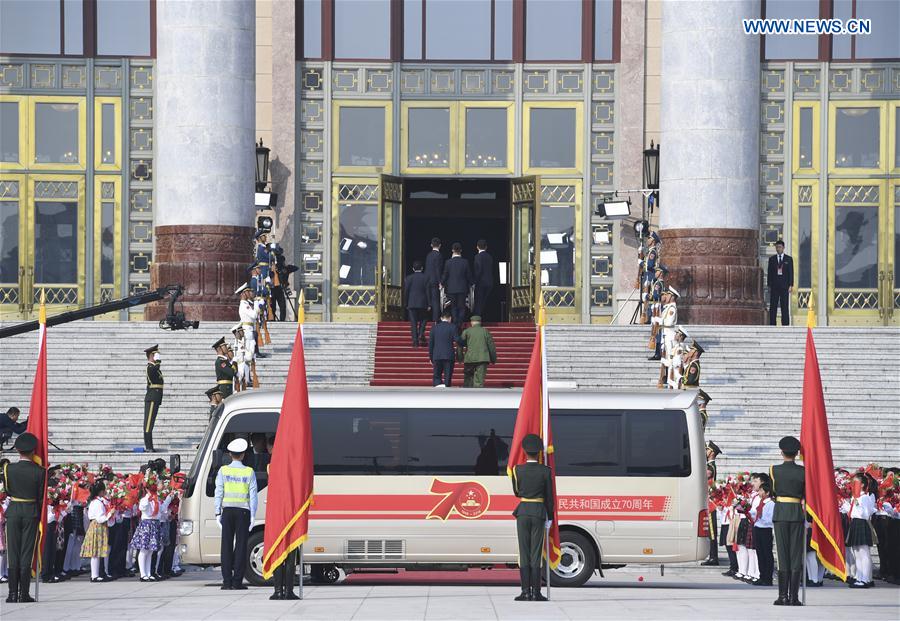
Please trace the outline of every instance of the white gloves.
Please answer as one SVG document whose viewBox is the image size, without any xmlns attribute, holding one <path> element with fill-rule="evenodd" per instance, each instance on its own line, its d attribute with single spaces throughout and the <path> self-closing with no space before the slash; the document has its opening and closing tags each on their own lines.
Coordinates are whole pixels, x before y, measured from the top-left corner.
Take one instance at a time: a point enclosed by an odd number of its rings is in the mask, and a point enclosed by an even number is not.
<svg viewBox="0 0 900 621">
<path fill-rule="evenodd" d="M 248 532 L 252 532 L 253 528 L 254 528 L 254 524 L 252 520 L 251 521 L 248 530 Z"/>
<path fill-rule="evenodd" d="M 553 521 L 551 520 L 546 520 L 545 523 L 545 529 L 549 529 L 552 527 Z"/>
<path fill-rule="evenodd" d="M 272 284 L 272 280 L 271 277 L 267 276 L 265 279 L 265 283 L 270 285 Z"/>
<path fill-rule="evenodd" d="M 219 528 L 221 529 L 222 527 L 222 518 L 221 514 L 217 514 L 219 515 L 216 515 L 216 522 Z"/>
</svg>

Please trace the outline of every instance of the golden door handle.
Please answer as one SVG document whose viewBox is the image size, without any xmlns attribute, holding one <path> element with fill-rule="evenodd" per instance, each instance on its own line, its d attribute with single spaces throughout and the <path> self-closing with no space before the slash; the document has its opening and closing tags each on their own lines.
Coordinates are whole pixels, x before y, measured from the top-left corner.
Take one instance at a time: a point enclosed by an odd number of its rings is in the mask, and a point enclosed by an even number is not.
<svg viewBox="0 0 900 621">
<path fill-rule="evenodd" d="M 25 312 L 25 300 L 26 298 L 25 293 L 27 290 L 27 282 L 25 276 L 25 267 L 21 265 L 18 269 L 18 284 L 19 292 L 18 299 L 18 308 L 20 312 Z"/>
<path fill-rule="evenodd" d="M 26 284 L 25 311 L 30 313 L 33 309 L 34 303 L 34 268 L 30 266 L 27 270 Z"/>
</svg>

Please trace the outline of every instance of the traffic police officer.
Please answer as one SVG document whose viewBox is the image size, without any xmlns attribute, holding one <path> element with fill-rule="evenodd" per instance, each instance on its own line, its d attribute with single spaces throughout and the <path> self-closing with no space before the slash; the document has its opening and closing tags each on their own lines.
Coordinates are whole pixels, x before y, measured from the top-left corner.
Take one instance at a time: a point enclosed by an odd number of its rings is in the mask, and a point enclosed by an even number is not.
<svg viewBox="0 0 900 621">
<path fill-rule="evenodd" d="M 227 354 L 227 346 L 224 336 L 214 343 L 213 348 L 217 353 L 215 364 L 216 382 L 219 388 L 222 398 L 226 398 L 232 394 L 235 375 L 235 370 Z"/>
<path fill-rule="evenodd" d="M 518 601 L 547 601 L 541 593 L 541 564 L 544 530 L 550 526 L 554 517 L 555 500 L 553 494 L 550 468 L 537 461 L 543 447 L 542 439 L 534 434 L 529 434 L 521 442 L 528 461 L 513 468 L 512 479 L 514 495 L 521 501 L 513 513 L 516 518 L 519 554 L 520 578 L 522 593 L 514 599 Z"/>
<path fill-rule="evenodd" d="M 5 463 L 3 467 L 3 476 L 5 487 L 11 501 L 6 515 L 7 543 L 9 570 L 9 590 L 6 603 L 29 603 L 35 601 L 30 595 L 31 568 L 37 533 L 44 487 L 44 469 L 33 462 L 34 452 L 37 446 L 37 438 L 33 434 L 26 432 L 18 436 L 14 445 L 19 454 L 20 460 L 16 463 Z"/>
<path fill-rule="evenodd" d="M 246 590 L 243 580 L 248 558 L 248 535 L 253 526 L 258 501 L 256 477 L 253 468 L 243 465 L 242 460 L 248 448 L 247 440 L 239 438 L 230 442 L 226 447 L 232 461 L 229 465 L 222 466 L 216 476 L 215 493 L 215 511 L 222 530 L 221 549 L 221 570 L 223 580 L 221 590 Z"/>
<path fill-rule="evenodd" d="M 152 434 L 163 396 L 164 380 L 161 370 L 161 359 L 158 344 L 144 350 L 147 358 L 146 380 L 147 384 L 145 396 L 143 429 L 145 450 L 149 452 L 155 452 L 152 438 Z"/>
<path fill-rule="evenodd" d="M 805 494 L 805 468 L 794 462 L 801 447 L 799 440 L 792 436 L 785 436 L 779 443 L 784 463 L 771 466 L 769 471 L 776 500 L 773 516 L 773 522 L 778 560 L 778 579 L 779 595 L 774 605 L 785 605 L 798 606 L 802 605 L 798 597 L 805 551 L 805 516 L 802 504 Z"/>
</svg>

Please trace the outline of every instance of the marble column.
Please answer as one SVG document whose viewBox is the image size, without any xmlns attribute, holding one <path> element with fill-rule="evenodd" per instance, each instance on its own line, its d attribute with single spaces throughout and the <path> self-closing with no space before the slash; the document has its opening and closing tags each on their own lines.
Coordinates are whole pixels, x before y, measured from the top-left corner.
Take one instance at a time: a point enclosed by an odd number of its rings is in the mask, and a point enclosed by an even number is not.
<svg viewBox="0 0 900 621">
<path fill-rule="evenodd" d="M 152 287 L 178 283 L 184 286 L 184 310 L 189 320 L 236 320 L 238 299 L 232 292 L 246 277 L 245 269 L 252 259 L 252 237 L 255 213 L 253 196 L 255 179 L 255 5 L 253 0 L 157 0 L 156 152 L 155 251 L 151 274 Z M 148 305 L 146 316 L 153 321 L 165 315 L 165 304 Z"/>
<path fill-rule="evenodd" d="M 762 277 L 758 261 L 759 88 L 760 64 L 759 38 L 742 35 L 741 20 L 760 16 L 760 0 L 667 0 L 662 7 L 662 60 L 661 83 L 660 226 L 663 242 L 662 261 L 670 268 L 670 282 L 683 294 L 679 304 L 679 321 L 694 324 L 763 324 Z"/>
</svg>

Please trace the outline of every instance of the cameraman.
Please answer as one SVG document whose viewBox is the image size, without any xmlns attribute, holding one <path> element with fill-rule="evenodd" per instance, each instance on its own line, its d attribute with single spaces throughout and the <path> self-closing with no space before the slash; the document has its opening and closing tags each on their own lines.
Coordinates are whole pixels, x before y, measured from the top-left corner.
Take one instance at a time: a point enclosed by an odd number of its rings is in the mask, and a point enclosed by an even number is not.
<svg viewBox="0 0 900 621">
<path fill-rule="evenodd" d="M 273 266 L 274 272 L 273 285 L 271 289 L 270 303 L 272 308 L 273 315 L 277 321 L 285 321 L 286 315 L 286 300 L 285 289 L 289 275 L 298 270 L 298 266 L 286 264 L 283 248 L 275 243 L 270 244 L 271 254 L 274 258 Z"/>
</svg>

